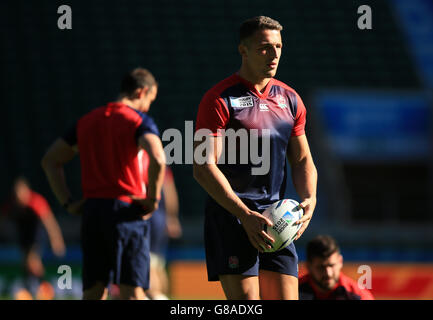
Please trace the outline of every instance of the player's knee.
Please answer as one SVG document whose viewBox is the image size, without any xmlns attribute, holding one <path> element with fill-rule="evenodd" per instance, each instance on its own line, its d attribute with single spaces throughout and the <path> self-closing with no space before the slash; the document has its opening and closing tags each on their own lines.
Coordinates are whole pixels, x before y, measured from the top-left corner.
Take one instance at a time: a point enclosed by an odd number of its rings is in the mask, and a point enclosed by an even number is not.
<svg viewBox="0 0 433 320">
<path fill-rule="evenodd" d="M 258 294 L 258 292 L 254 291 L 248 291 L 243 293 L 242 293 L 240 297 L 238 298 L 235 299 L 237 300 L 259 300 L 260 298 Z"/>
<path fill-rule="evenodd" d="M 227 299 L 232 300 L 259 300 L 260 298 L 258 290 L 256 290 L 251 288 L 249 289 L 245 289 L 238 291 L 232 292 L 228 294 Z"/>
<path fill-rule="evenodd" d="M 258 283 L 256 283 L 255 278 L 231 277 L 224 276 L 220 276 L 220 280 L 225 294 L 228 300 L 258 300 L 260 299 Z"/>
</svg>

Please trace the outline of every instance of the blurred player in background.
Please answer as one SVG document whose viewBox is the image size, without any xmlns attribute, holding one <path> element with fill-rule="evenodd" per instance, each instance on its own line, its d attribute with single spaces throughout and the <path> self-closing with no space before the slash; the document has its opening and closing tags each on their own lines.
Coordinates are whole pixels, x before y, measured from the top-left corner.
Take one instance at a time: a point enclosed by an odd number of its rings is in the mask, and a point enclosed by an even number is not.
<svg viewBox="0 0 433 320">
<path fill-rule="evenodd" d="M 154 77 L 147 69 L 137 68 L 126 75 L 122 80 L 119 100 L 95 109 L 80 118 L 74 127 L 62 137 L 55 141 L 42 159 L 42 164 L 51 187 L 58 200 L 72 214 L 82 214 L 81 233 L 81 243 L 83 255 L 83 299 L 106 299 L 108 292 L 108 284 L 112 282 L 119 285 L 120 299 L 146 299 L 145 291 L 149 285 L 149 233 L 148 220 L 153 212 L 158 208 L 165 169 L 165 156 L 157 127 L 152 118 L 146 114 L 156 97 L 158 87 Z M 63 166 L 79 153 L 80 157 L 82 186 L 84 199 L 76 200 L 72 196 L 66 183 Z M 149 157 L 149 167 L 146 173 L 143 168 L 142 157 L 145 150 Z M 143 179 L 148 174 L 147 188 Z"/>
<path fill-rule="evenodd" d="M 169 239 L 175 239 L 180 237 L 182 233 L 181 225 L 178 218 L 179 204 L 178 195 L 173 175 L 171 169 L 167 165 L 165 177 L 162 189 L 162 195 L 159 207 L 149 220 L 150 226 L 150 260 L 150 287 L 146 293 L 150 299 L 157 300 L 164 300 L 168 299 L 169 289 L 169 281 L 166 269 L 166 255 L 168 247 Z"/>
<path fill-rule="evenodd" d="M 44 197 L 31 189 L 27 180 L 22 177 L 18 177 L 13 184 L 11 199 L 2 207 L 6 217 L 10 219 L 14 222 L 18 236 L 19 246 L 23 255 L 24 277 L 25 288 L 14 293 L 16 299 L 31 299 L 34 297 L 37 299 L 54 299 L 54 290 L 49 282 L 43 280 L 45 273 L 45 269 L 42 261 L 40 252 L 43 240 L 43 230 L 45 229 L 47 233 L 53 253 L 60 258 L 65 255 L 65 246 L 61 230 L 53 213 L 48 203 Z"/>
<path fill-rule="evenodd" d="M 194 177 L 209 195 L 205 211 L 205 240 L 208 281 L 220 281 L 227 299 L 298 299 L 298 259 L 294 243 L 275 253 L 263 253 L 263 248 L 270 248 L 268 241 L 274 241 L 264 230 L 264 224 L 272 225 L 270 221 L 261 214 L 269 205 L 283 198 L 286 180 L 286 156 L 291 165 L 294 186 L 301 199 L 300 204 L 304 211 L 304 215 L 299 221 L 302 225 L 295 240 L 299 238 L 308 226 L 316 204 L 316 194 L 317 174 L 305 133 L 306 109 L 299 95 L 291 88 L 274 78 L 282 52 L 281 25 L 276 21 L 268 17 L 260 16 L 245 21 L 240 28 L 240 42 L 238 48 L 243 61 L 239 71 L 216 85 L 205 94 L 199 106 L 197 117 L 196 130 L 207 129 L 212 132 L 212 137 L 207 137 L 206 142 L 210 143 L 210 150 L 228 150 L 220 129 L 270 129 L 270 169 L 266 174 L 253 176 L 250 172 L 254 164 L 218 164 L 221 153 L 215 152 L 211 153 L 205 164 L 194 163 Z"/>
<path fill-rule="evenodd" d="M 301 300 L 373 300 L 374 298 L 368 289 L 360 288 L 356 282 L 342 273 L 341 270 L 343 266 L 343 258 L 340 252 L 340 249 L 335 239 L 327 235 L 320 235 L 308 242 L 306 252 L 307 258 L 306 265 L 308 273 L 299 279 L 299 295 Z"/>
</svg>

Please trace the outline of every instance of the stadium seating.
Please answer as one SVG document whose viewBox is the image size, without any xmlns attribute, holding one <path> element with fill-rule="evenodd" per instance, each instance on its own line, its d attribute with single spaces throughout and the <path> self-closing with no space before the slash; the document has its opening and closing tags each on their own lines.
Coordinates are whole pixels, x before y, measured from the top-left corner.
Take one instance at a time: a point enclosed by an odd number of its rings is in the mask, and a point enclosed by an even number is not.
<svg viewBox="0 0 433 320">
<path fill-rule="evenodd" d="M 56 136 L 60 135 L 82 114 L 116 97 L 119 79 L 124 72 L 136 66 L 144 66 L 153 71 L 160 83 L 159 95 L 150 112 L 162 130 L 173 127 L 183 129 L 185 120 L 194 120 L 198 104 L 205 91 L 218 81 L 236 71 L 240 64 L 237 48 L 237 29 L 240 21 L 255 15 L 264 14 L 276 18 L 283 26 L 284 48 L 278 78 L 286 82 L 307 98 L 310 93 L 319 88 L 339 87 L 362 88 L 416 88 L 420 85 L 404 40 L 387 1 L 375 1 L 373 11 L 373 31 L 359 30 L 357 25 L 359 1 L 275 1 L 271 4 L 260 1 L 224 1 L 206 2 L 189 0 L 180 2 L 166 0 L 150 1 L 98 1 L 72 3 L 73 30 L 57 30 L 57 9 L 50 0 L 34 2 L 15 2 L 8 4 L 8 11 L 2 9 L 2 25 L 8 30 L 2 44 L 4 48 L 0 54 L 2 63 L 2 82 L 6 83 L 3 104 L 7 124 L 0 129 L 2 137 L 7 137 L 2 147 L 0 164 L 8 170 L 2 174 L 8 182 L 18 173 L 26 174 L 40 191 L 56 204 L 40 169 L 39 162 L 44 150 Z M 202 191 L 192 178 L 191 166 L 173 166 L 181 196 L 181 211 L 193 217 L 202 217 L 202 201 L 196 201 Z M 69 169 L 73 174 L 69 180 L 75 192 L 79 192 L 78 161 Z M 8 183 L 1 183 L 0 194 L 7 194 Z"/>
</svg>

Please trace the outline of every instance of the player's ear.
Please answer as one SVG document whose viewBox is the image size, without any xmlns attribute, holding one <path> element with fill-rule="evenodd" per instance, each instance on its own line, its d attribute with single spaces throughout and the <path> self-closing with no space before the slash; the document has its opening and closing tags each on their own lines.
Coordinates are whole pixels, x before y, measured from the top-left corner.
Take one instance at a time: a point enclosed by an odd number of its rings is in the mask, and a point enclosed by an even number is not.
<svg viewBox="0 0 433 320">
<path fill-rule="evenodd" d="M 141 97 L 142 88 L 138 88 L 134 91 L 132 99 L 140 99 Z"/>
<path fill-rule="evenodd" d="M 241 56 L 245 58 L 248 56 L 248 50 L 247 46 L 243 43 L 241 42 L 238 46 L 238 50 Z"/>
<path fill-rule="evenodd" d="M 148 91 L 149 91 L 149 87 L 144 87 L 136 89 L 136 94 L 137 98 L 141 98 L 140 99 L 147 95 Z"/>
</svg>

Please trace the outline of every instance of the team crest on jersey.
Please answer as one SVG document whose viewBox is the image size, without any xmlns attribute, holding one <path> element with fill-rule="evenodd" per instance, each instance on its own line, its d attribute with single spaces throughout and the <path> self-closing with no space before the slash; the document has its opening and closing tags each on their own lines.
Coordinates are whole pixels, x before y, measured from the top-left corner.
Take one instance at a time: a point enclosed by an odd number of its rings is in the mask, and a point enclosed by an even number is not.
<svg viewBox="0 0 433 320">
<path fill-rule="evenodd" d="M 287 108 L 286 99 L 285 97 L 281 95 L 277 95 L 276 99 L 278 106 L 282 109 L 283 109 Z"/>
<path fill-rule="evenodd" d="M 239 266 L 239 260 L 237 256 L 230 256 L 228 260 L 229 267 L 232 269 L 238 268 Z"/>
<path fill-rule="evenodd" d="M 230 97 L 230 102 L 232 107 L 235 108 L 249 108 L 254 106 L 253 99 L 251 96 L 245 96 L 247 97 L 234 98 Z"/>
</svg>

